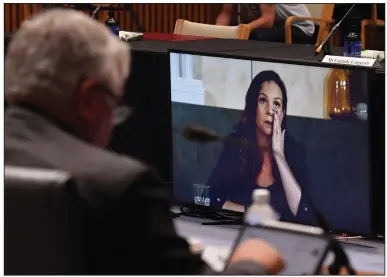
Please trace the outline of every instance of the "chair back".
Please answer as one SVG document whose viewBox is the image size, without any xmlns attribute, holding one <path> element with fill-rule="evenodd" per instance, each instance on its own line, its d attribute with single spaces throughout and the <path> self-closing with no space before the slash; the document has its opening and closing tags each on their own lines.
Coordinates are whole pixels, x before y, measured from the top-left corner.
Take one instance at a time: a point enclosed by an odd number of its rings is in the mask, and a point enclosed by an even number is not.
<svg viewBox="0 0 387 277">
<path fill-rule="evenodd" d="M 178 19 L 175 25 L 174 34 L 185 35 L 208 37 L 228 39 L 239 39 L 248 40 L 250 32 L 250 27 L 245 24 L 240 24 L 237 26 L 222 26 L 192 22 L 182 19 Z"/>
<path fill-rule="evenodd" d="M 367 27 L 382 27 L 386 26 L 384 20 L 378 19 L 378 17 L 377 4 L 371 4 L 371 18 L 369 19 L 365 19 L 361 20 L 361 33 L 362 49 L 367 49 L 371 45 L 371 49 L 376 46 L 372 44 L 377 44 L 378 38 L 378 34 L 373 32 L 370 32 L 370 30 L 367 30 Z"/>
<path fill-rule="evenodd" d="M 5 166 L 4 208 L 4 275 L 53 275 L 82 274 L 84 270 L 81 224 L 82 213 L 78 206 L 79 202 L 72 191 L 75 187 L 68 174 L 60 171 L 35 169 L 9 166 Z"/>
<path fill-rule="evenodd" d="M 305 5 L 308 9 L 310 13 L 312 18 L 317 19 L 322 19 L 327 21 L 322 21 L 314 20 L 315 25 L 319 28 L 316 41 L 316 45 L 319 45 L 325 38 L 329 33 L 333 24 L 328 22 L 332 20 L 334 8 L 334 4 L 305 4 Z"/>
<path fill-rule="evenodd" d="M 321 22 L 319 31 L 317 41 L 318 44 L 322 42 L 328 35 L 331 30 L 331 29 L 333 26 L 333 24 L 325 22 Z M 322 12 L 320 17 L 327 20 L 332 20 L 334 8 L 335 4 L 322 4 Z"/>
</svg>

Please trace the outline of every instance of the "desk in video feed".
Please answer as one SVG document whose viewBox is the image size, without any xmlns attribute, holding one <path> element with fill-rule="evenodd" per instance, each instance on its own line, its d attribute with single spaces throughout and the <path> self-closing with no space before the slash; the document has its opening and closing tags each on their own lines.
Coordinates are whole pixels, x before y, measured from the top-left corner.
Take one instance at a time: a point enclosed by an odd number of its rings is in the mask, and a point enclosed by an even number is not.
<svg viewBox="0 0 387 277">
<path fill-rule="evenodd" d="M 180 93 L 172 80 L 173 173 L 175 198 L 185 204 L 200 204 L 217 208 L 244 211 L 251 203 L 252 191 L 257 188 L 267 188 L 271 193 L 271 203 L 278 213 L 281 220 L 309 224 L 316 223 L 305 195 L 310 196 L 334 229 L 364 234 L 370 232 L 370 193 L 368 159 L 368 127 L 366 114 L 355 110 L 367 105 L 367 72 L 360 70 L 348 70 L 219 58 L 202 56 L 195 64 L 201 66 L 201 80 L 202 89 L 197 87 L 193 94 L 186 91 Z M 227 138 L 224 143 L 199 144 L 187 141 L 180 135 L 187 124 L 200 124 Z M 236 139 L 257 145 L 252 148 L 235 144 Z M 217 86 L 215 80 L 223 76 L 224 81 Z M 234 92 L 226 91 L 225 87 L 234 87 Z M 244 80 L 238 76 L 242 71 L 245 76 Z M 231 70 L 239 67 L 239 71 L 235 70 L 234 76 Z M 214 72 L 206 78 L 206 72 Z"/>
</svg>

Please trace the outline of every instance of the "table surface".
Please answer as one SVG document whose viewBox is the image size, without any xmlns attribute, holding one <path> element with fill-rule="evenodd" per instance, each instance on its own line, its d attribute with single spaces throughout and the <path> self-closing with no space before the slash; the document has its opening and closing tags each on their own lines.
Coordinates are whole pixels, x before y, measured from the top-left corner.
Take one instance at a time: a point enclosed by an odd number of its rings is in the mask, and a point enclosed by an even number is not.
<svg viewBox="0 0 387 277">
<path fill-rule="evenodd" d="M 291 44 L 231 39 L 221 39 L 197 36 L 178 35 L 174 34 L 145 32 L 143 41 L 135 41 L 129 42 L 133 51 L 137 51 L 163 53 L 167 53 L 172 50 L 201 53 L 204 55 L 219 54 L 225 57 L 248 59 L 260 59 L 297 61 L 301 61 L 306 64 L 321 63 L 317 59 L 305 60 L 314 53 L 316 47 L 313 45 Z M 385 62 L 377 65 L 376 72 L 384 75 L 385 67 Z M 332 47 L 331 49 L 334 54 L 339 55 L 343 53 L 343 47 Z M 5 44 L 7 45 L 12 36 L 12 33 L 5 33 Z"/>
<path fill-rule="evenodd" d="M 144 33 L 143 34 L 143 39 L 146 40 L 170 41 L 168 42 L 176 41 L 184 41 L 203 40 L 208 40 L 212 39 L 213 40 L 215 38 L 199 36 L 185 35 L 181 35 L 165 33 L 146 32 Z"/>
<path fill-rule="evenodd" d="M 254 41 L 245 40 L 227 39 L 206 38 L 194 36 L 181 36 L 182 39 L 174 40 L 174 37 L 180 38 L 180 35 L 160 34 L 149 33 L 149 36 L 144 33 L 144 40 L 138 41 L 131 41 L 130 43 L 133 49 L 139 51 L 169 52 L 168 49 L 184 51 L 193 51 L 211 53 L 217 53 L 221 52 L 250 50 L 251 49 L 255 51 L 265 49 L 271 49 L 281 47 L 287 44 L 282 43 L 278 43 Z"/>
<path fill-rule="evenodd" d="M 238 226 L 212 226 L 200 225 L 205 220 L 182 216 L 174 219 L 174 221 L 177 231 L 182 237 L 199 239 L 203 243 L 205 247 L 210 247 L 223 249 L 229 251 L 237 234 Z M 363 240 L 352 240 L 348 243 L 342 243 L 356 271 L 366 271 L 384 274 L 385 270 L 385 262 L 384 243 L 370 241 L 362 239 Z M 330 254 L 323 264 L 328 265 L 332 260 L 332 254 Z"/>
<path fill-rule="evenodd" d="M 169 51 L 179 51 L 204 55 L 219 55 L 223 57 L 245 59 L 253 59 L 276 60 L 294 62 L 302 62 L 303 64 L 318 65 L 323 57 L 319 56 L 314 59 L 306 59 L 313 55 L 316 49 L 315 45 L 292 44 L 268 42 L 230 39 L 219 39 L 189 36 L 182 36 L 170 34 L 159 34 L 149 33 L 149 40 L 144 33 L 144 41 L 135 41 L 130 43 L 134 51 L 148 51 L 166 53 Z M 334 55 L 342 55 L 343 51 L 343 47 L 330 47 Z M 376 71 L 383 73 L 385 65 L 383 61 L 382 65 L 376 64 Z"/>
</svg>

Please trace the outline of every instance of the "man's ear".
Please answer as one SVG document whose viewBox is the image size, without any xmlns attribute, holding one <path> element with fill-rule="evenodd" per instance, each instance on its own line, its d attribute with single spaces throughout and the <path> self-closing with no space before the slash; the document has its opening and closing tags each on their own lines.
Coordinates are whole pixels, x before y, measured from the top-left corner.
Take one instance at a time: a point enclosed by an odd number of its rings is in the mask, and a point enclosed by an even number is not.
<svg viewBox="0 0 387 277">
<path fill-rule="evenodd" d="M 79 116 L 84 119 L 89 120 L 94 117 L 94 112 L 96 109 L 97 101 L 95 101 L 97 96 L 98 88 L 98 84 L 95 80 L 91 79 L 86 79 L 74 90 L 73 94 L 74 106 L 79 112 Z"/>
</svg>

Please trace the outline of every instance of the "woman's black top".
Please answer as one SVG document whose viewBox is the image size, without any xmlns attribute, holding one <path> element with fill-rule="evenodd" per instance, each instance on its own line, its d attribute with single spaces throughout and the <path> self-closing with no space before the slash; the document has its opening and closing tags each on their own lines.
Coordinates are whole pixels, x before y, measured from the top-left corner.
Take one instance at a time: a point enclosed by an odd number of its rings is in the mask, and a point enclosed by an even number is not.
<svg viewBox="0 0 387 277">
<path fill-rule="evenodd" d="M 225 142 L 223 151 L 211 176 L 207 183 L 210 187 L 210 203 L 212 207 L 221 208 L 227 200 L 237 204 L 243 205 L 246 209 L 252 202 L 252 192 L 259 187 L 256 183 L 256 176 L 260 169 L 256 168 L 259 160 L 258 149 L 238 145 L 235 141 L 240 140 L 244 138 L 236 133 L 229 135 Z M 300 223 L 305 224 L 314 224 L 313 213 L 309 208 L 305 197 L 306 189 L 308 185 L 307 167 L 305 161 L 305 152 L 301 146 L 290 136 L 285 133 L 285 158 L 293 174 L 301 188 L 302 193 L 297 214 L 295 217 L 289 207 L 286 197 L 285 192 L 276 164 L 273 167 L 273 171 L 274 183 L 266 188 L 270 191 L 271 197 L 271 204 L 278 214 L 280 220 Z M 254 157 L 251 159 L 243 158 L 247 156 Z"/>
</svg>

